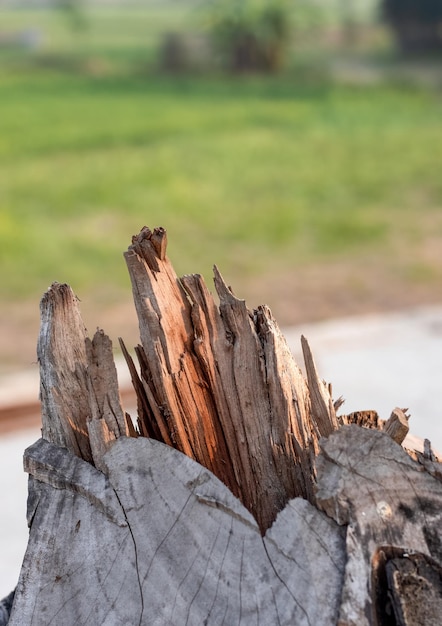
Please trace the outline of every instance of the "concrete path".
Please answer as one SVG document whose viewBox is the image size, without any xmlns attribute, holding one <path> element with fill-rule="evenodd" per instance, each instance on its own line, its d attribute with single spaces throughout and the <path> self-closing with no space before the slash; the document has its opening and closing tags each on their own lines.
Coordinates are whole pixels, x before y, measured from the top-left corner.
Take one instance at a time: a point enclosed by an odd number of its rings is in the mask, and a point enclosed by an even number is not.
<svg viewBox="0 0 442 626">
<path fill-rule="evenodd" d="M 334 397 L 344 396 L 346 401 L 340 412 L 368 409 L 374 409 L 386 420 L 394 407 L 408 408 L 411 414 L 410 427 L 414 436 L 429 438 L 436 449 L 442 450 L 442 409 L 440 400 L 442 388 L 442 306 L 385 315 L 374 315 L 300 326 L 286 330 L 285 334 L 298 362 L 302 363 L 300 352 L 300 335 L 304 334 L 310 343 L 320 375 L 328 382 L 333 382 Z M 22 469 L 22 451 L 39 437 L 39 427 L 4 434 L 0 438 L 0 488 L 3 499 L 0 515 L 0 598 L 6 595 L 16 584 L 27 541 L 26 510 L 27 478 Z M 36 369 L 0 381 L 0 403 L 9 403 L 14 397 L 33 399 L 38 397 L 38 373 Z M 122 374 L 121 384 L 127 382 L 127 374 Z"/>
</svg>

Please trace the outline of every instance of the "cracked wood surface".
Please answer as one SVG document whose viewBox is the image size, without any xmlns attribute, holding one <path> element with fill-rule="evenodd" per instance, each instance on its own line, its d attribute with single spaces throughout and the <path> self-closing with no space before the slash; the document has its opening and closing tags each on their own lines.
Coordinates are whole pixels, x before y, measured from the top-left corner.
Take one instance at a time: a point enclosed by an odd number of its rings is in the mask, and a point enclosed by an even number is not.
<svg viewBox="0 0 442 626">
<path fill-rule="evenodd" d="M 75 296 L 69 286 L 54 283 L 42 299 L 38 356 L 40 361 L 43 438 L 25 452 L 25 469 L 29 474 L 28 518 L 30 537 L 11 614 L 11 626 L 81 625 L 272 624 L 363 626 L 436 626 L 442 597 L 442 466 L 426 440 L 423 453 L 404 450 L 400 445 L 409 427 L 407 411 L 396 408 L 386 423 L 372 410 L 337 416 L 342 400 L 332 400 L 331 387 L 320 379 L 308 342 L 301 338 L 307 377 L 303 376 L 267 306 L 249 312 L 244 301 L 234 296 L 215 267 L 215 287 L 219 297 L 219 306 L 198 274 L 178 279 L 166 256 L 166 231 L 143 229 L 126 254 L 140 326 L 141 345 L 136 348 L 138 368 L 121 340 L 138 399 L 137 427 L 121 407 L 111 341 L 101 330 L 90 340 L 86 335 Z"/>
<path fill-rule="evenodd" d="M 169 446 L 148 438 L 119 438 L 103 458 L 104 474 L 65 449 L 41 439 L 25 452 L 25 467 L 31 476 L 28 515 L 31 531 L 10 623 L 14 626 L 42 625 L 137 624 L 160 626 L 182 624 L 278 624 L 361 626 L 397 623 L 403 626 L 438 626 L 442 575 L 442 484 L 384 433 L 346 425 L 323 441 L 318 463 L 318 503 L 323 513 L 301 497 L 290 500 L 263 538 L 256 521 L 230 490 L 205 468 Z M 391 622 L 391 615 L 399 611 L 402 621 Z"/>
<path fill-rule="evenodd" d="M 120 438 L 102 459 L 107 468 L 106 476 L 68 451 L 40 439 L 25 454 L 27 469 L 31 474 L 30 540 L 17 590 L 10 626 L 47 625 L 133 625 L 268 624 L 328 625 L 336 623 L 339 597 L 345 563 L 344 530 L 302 498 L 292 500 L 263 538 L 253 517 L 223 484 L 208 470 L 172 448 L 150 439 Z M 66 477 L 62 488 L 60 476 Z"/>
<path fill-rule="evenodd" d="M 397 623 L 386 621 L 397 609 L 388 597 L 385 579 L 385 563 L 395 557 L 407 560 L 410 555 L 419 554 L 433 561 L 435 569 L 442 570 L 442 483 L 425 471 L 420 463 L 413 460 L 400 445 L 384 433 L 351 425 L 343 427 L 322 443 L 322 453 L 318 458 L 318 480 L 317 505 L 339 524 L 347 526 L 346 545 L 347 561 L 340 610 L 340 624 L 355 626 Z M 407 626 L 439 626 L 440 613 L 437 620 L 422 620 L 413 618 L 403 622 Z M 432 588 L 435 603 L 442 596 L 442 576 Z M 431 592 L 425 598 L 431 603 Z"/>
</svg>

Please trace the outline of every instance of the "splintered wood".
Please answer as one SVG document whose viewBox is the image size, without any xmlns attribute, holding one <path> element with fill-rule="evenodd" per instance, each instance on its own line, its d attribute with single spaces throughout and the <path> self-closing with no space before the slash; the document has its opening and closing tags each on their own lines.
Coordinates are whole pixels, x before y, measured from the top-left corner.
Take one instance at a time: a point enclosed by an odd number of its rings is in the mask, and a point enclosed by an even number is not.
<svg viewBox="0 0 442 626">
<path fill-rule="evenodd" d="M 87 337 L 77 304 L 77 300 L 69 285 L 54 283 L 41 302 L 41 328 L 37 348 L 37 354 L 40 367 L 40 394 L 42 405 L 42 436 L 48 440 L 66 448 L 85 460 L 100 465 L 100 459 L 114 439 L 122 435 L 128 435 L 129 431 L 119 398 L 117 375 L 113 357 L 111 340 L 101 331 L 97 331 L 92 341 Z"/>
<path fill-rule="evenodd" d="M 166 256 L 166 234 L 164 230 L 143 229 L 133 242 L 126 255 L 140 326 L 141 346 L 137 349 L 140 371 L 140 379 L 125 349 L 138 397 L 140 432 L 174 446 L 206 467 L 222 480 L 251 512 L 264 533 L 290 498 L 301 496 L 313 502 L 315 477 L 313 458 L 318 450 L 318 437 L 332 433 L 339 426 L 328 389 L 318 377 L 307 341 L 303 338 L 303 347 L 306 355 L 307 381 L 300 371 L 268 307 L 263 306 L 252 312 L 248 310 L 244 301 L 234 296 L 215 267 L 215 286 L 220 302 L 218 307 L 200 275 L 189 275 L 179 279 Z"/>
<path fill-rule="evenodd" d="M 177 277 L 166 255 L 166 231 L 143 228 L 125 254 L 139 320 L 141 344 L 135 348 L 137 364 L 120 339 L 136 393 L 138 413 L 135 425 L 121 406 L 110 339 L 99 330 L 91 341 L 86 334 L 75 297 L 69 286 L 54 283 L 41 302 L 41 329 L 37 348 L 41 374 L 42 438 L 25 452 L 25 469 L 30 475 L 28 505 L 29 541 L 8 626 L 135 624 L 150 626 L 217 624 L 322 626 L 440 626 L 442 589 L 442 465 L 426 440 L 423 452 L 406 452 L 401 444 L 409 429 L 406 409 L 394 409 L 388 422 L 382 421 L 374 410 L 337 416 L 342 400 L 333 401 L 330 386 L 321 381 L 307 339 L 301 338 L 306 376 L 300 371 L 268 306 L 249 311 L 244 301 L 235 296 L 215 267 L 216 302 L 199 274 Z"/>
</svg>

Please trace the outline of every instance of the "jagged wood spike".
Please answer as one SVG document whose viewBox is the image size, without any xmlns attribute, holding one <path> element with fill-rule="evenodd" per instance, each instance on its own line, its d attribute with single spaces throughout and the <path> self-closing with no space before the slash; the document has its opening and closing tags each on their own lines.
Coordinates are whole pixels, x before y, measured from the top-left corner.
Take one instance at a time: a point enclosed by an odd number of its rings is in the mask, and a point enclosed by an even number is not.
<svg viewBox="0 0 442 626">
<path fill-rule="evenodd" d="M 307 377 L 311 400 L 311 415 L 320 436 L 328 436 L 338 428 L 340 424 L 337 418 L 333 402 L 328 387 L 319 377 L 310 347 L 306 338 L 302 335 L 301 341 Z"/>
<path fill-rule="evenodd" d="M 40 366 L 40 394 L 42 405 L 42 434 L 47 440 L 71 450 L 76 455 L 88 461 L 93 462 L 86 423 L 91 416 L 89 404 L 89 389 L 87 379 L 88 362 L 85 343 L 86 331 L 79 311 L 77 299 L 69 285 L 54 283 L 44 295 L 40 304 L 41 324 L 37 350 L 38 359 Z"/>
<path fill-rule="evenodd" d="M 114 437 L 127 436 L 128 432 L 119 392 L 117 372 L 113 356 L 113 349 L 111 339 L 99 328 L 91 341 L 87 336 L 85 340 L 88 365 L 87 374 L 91 384 L 89 388 L 93 396 L 90 400 L 90 405 L 96 403 L 96 412 L 99 419 L 104 419 L 110 431 L 114 433 Z"/>
<path fill-rule="evenodd" d="M 157 405 L 168 425 L 171 440 L 177 448 L 192 458 L 197 459 L 235 491 L 235 483 L 230 466 L 226 461 L 228 457 L 224 437 L 211 393 L 193 350 L 193 329 L 191 319 L 191 306 L 185 291 L 165 253 L 165 232 L 161 229 L 143 229 L 125 255 L 132 282 L 134 298 L 139 320 L 141 341 L 144 353 L 143 363 L 149 371 L 141 370 L 141 376 L 149 387 Z"/>
<path fill-rule="evenodd" d="M 84 460 L 93 463 L 108 446 L 109 441 L 129 433 L 119 394 L 117 374 L 113 358 L 111 341 L 103 331 L 97 330 L 92 340 L 88 338 L 80 313 L 77 300 L 71 288 L 65 284 L 54 283 L 41 300 L 41 327 L 38 341 L 37 352 L 40 365 L 40 394 L 42 406 L 42 434 L 45 439 L 66 448 Z M 93 427 L 95 455 L 92 449 L 89 428 L 89 421 L 104 420 L 106 427 Z M 103 440 L 100 444 L 97 438 L 101 432 Z"/>
</svg>

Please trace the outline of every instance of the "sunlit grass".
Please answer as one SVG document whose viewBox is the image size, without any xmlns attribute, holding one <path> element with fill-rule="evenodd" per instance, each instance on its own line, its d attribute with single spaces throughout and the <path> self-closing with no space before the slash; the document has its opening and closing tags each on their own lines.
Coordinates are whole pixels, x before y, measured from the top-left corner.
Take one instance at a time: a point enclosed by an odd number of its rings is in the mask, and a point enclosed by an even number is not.
<svg viewBox="0 0 442 626">
<path fill-rule="evenodd" d="M 388 248 L 389 236 L 406 216 L 419 224 L 419 214 L 441 204 L 442 184 L 438 165 L 442 156 L 441 102 L 438 96 L 415 91 L 380 88 L 353 90 L 337 87 L 300 97 L 295 83 L 281 97 L 268 95 L 265 83 L 256 79 L 237 88 L 234 81 L 223 79 L 206 86 L 198 79 L 175 82 L 152 77 L 142 85 L 137 82 L 107 83 L 79 78 L 54 77 L 34 93 L 22 84 L 7 88 L 7 98 L 0 98 L 0 150 L 2 294 L 16 297 L 55 278 L 74 282 L 78 289 L 92 289 L 96 282 L 112 279 L 117 285 L 127 280 L 119 252 L 130 236 L 143 224 L 166 226 L 173 234 L 173 254 L 181 271 L 209 270 L 213 261 L 230 270 L 259 271 L 276 248 L 283 259 L 298 263 L 373 246 Z M 416 189 L 425 190 L 428 206 L 413 206 L 408 197 Z"/>
<path fill-rule="evenodd" d="M 152 70 L 140 71 L 143 54 L 150 59 L 160 32 L 186 17 L 152 13 L 148 22 L 143 14 L 109 12 L 104 21 L 94 23 L 94 37 L 86 32 L 79 37 L 84 45 L 79 57 L 98 56 L 110 65 L 96 76 L 89 66 L 69 74 L 37 57 L 21 54 L 0 69 L 0 295 L 5 298 L 38 297 L 53 279 L 70 282 L 78 293 L 92 292 L 100 284 L 107 283 L 111 294 L 129 288 L 121 251 L 143 224 L 166 226 L 174 243 L 169 251 L 180 273 L 198 271 L 208 276 L 215 262 L 229 275 L 254 276 L 266 269 L 373 255 L 389 256 L 401 236 L 403 247 L 417 238 L 441 210 L 442 104 L 439 92 L 384 85 L 354 88 L 335 85 L 327 80 L 300 80 L 296 73 L 288 72 L 275 78 L 211 76 L 166 77 Z M 70 58 L 74 38 L 54 15 L 41 11 L 31 17 L 51 34 L 45 54 L 55 51 Z M 411 278 L 429 280 L 427 270 L 418 270 Z M 16 17 L 18 28 L 24 15 L 8 12 L 11 25 Z"/>
</svg>

